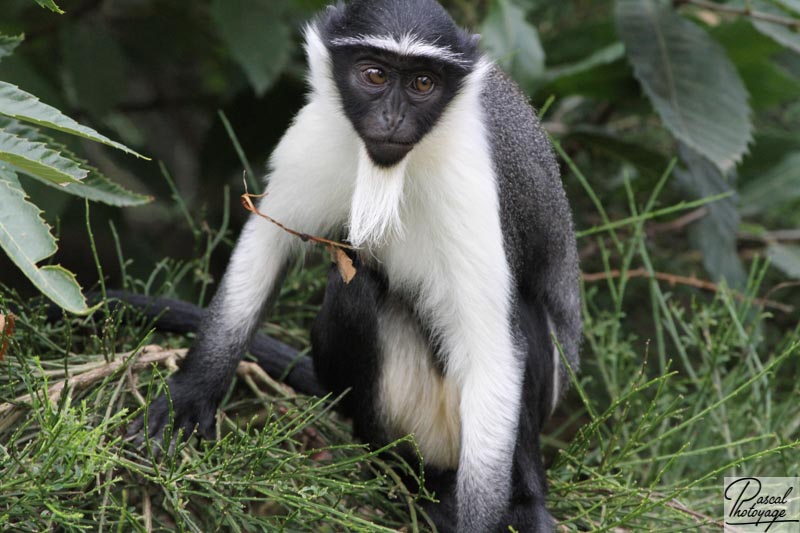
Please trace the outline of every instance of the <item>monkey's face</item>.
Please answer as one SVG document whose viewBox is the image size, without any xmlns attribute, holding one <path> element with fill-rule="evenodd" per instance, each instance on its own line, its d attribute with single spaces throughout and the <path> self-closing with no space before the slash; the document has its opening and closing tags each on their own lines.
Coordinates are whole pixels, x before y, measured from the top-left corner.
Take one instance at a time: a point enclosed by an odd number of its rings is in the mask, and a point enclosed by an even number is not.
<svg viewBox="0 0 800 533">
<path fill-rule="evenodd" d="M 372 160 L 379 166 L 388 167 L 398 164 L 434 126 L 457 91 L 465 72 L 454 66 L 423 57 L 402 57 L 387 52 L 356 49 L 338 49 L 332 54 L 334 78 L 338 86 L 344 111 L 363 141 Z"/>
</svg>

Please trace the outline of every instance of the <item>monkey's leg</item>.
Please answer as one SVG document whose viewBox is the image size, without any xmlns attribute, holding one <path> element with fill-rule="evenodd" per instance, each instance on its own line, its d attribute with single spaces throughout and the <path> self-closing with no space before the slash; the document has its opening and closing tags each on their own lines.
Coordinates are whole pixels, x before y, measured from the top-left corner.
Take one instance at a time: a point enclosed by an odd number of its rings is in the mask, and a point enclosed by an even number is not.
<svg viewBox="0 0 800 533">
<path fill-rule="evenodd" d="M 425 511 L 433 522 L 438 533 L 457 533 L 457 501 L 456 497 L 457 483 L 457 472 L 453 470 L 442 470 L 430 467 L 425 467 L 425 488 L 436 497 L 437 502 L 424 501 L 422 505 Z"/>
<path fill-rule="evenodd" d="M 362 264 L 356 264 L 357 274 L 348 285 L 344 283 L 336 267 L 331 268 L 322 307 L 311 329 L 312 355 L 315 371 L 321 384 L 337 396 L 349 389 L 341 401 L 341 408 L 346 415 L 353 418 L 355 435 L 363 441 L 374 444 L 382 440 L 383 432 L 378 420 L 379 390 L 378 309 L 385 296 L 386 289 L 379 275 Z"/>
<path fill-rule="evenodd" d="M 446 294 L 456 296 L 440 310 L 453 310 L 437 316 L 443 348 L 448 358 L 446 365 L 448 374 L 458 383 L 460 394 L 459 410 L 461 434 L 457 476 L 458 532 L 481 533 L 493 530 L 503 517 L 511 494 L 512 468 L 523 382 L 523 364 L 515 345 L 510 323 L 503 307 L 492 300 L 495 296 L 492 289 L 480 287 L 480 280 L 469 283 L 470 293 L 453 289 Z"/>
<path fill-rule="evenodd" d="M 555 523 L 546 506 L 547 483 L 540 453 L 539 429 L 536 425 L 522 422 L 520 426 L 519 439 L 515 453 L 512 482 L 513 483 L 511 501 L 506 515 L 503 519 L 498 531 L 507 533 L 509 524 L 517 531 L 535 533 L 549 533 L 554 531 Z"/>
<path fill-rule="evenodd" d="M 549 532 L 554 530 L 554 522 L 546 507 L 547 482 L 540 449 L 540 432 L 551 411 L 553 390 L 554 362 L 552 355 L 554 348 L 549 332 L 549 324 L 545 307 L 539 300 L 528 302 L 523 301 L 518 304 L 517 320 L 522 342 L 526 346 L 523 392 L 512 476 L 512 493 L 508 511 L 500 525 L 500 531 L 506 531 L 509 524 L 518 531 L 531 532 Z"/>
</svg>

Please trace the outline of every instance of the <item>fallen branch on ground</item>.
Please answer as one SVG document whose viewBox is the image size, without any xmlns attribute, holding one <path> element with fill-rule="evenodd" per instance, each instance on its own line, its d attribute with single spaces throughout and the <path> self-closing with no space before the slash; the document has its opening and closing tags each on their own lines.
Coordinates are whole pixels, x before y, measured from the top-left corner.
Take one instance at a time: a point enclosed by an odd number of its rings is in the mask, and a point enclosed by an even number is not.
<svg viewBox="0 0 800 533">
<path fill-rule="evenodd" d="M 181 359 L 186 355 L 187 349 L 168 349 L 155 345 L 148 345 L 138 351 L 119 354 L 116 360 L 109 362 L 101 361 L 91 367 L 83 364 L 82 371 L 57 382 L 49 387 L 46 394 L 49 400 L 53 403 L 57 402 L 65 388 L 80 390 L 102 380 L 118 371 L 129 363 L 132 370 L 140 370 L 148 367 L 153 364 L 169 364 L 169 359 L 176 360 Z M 29 403 L 32 399 L 30 393 L 17 398 L 13 401 L 0 404 L 0 417 L 19 406 Z"/>
</svg>

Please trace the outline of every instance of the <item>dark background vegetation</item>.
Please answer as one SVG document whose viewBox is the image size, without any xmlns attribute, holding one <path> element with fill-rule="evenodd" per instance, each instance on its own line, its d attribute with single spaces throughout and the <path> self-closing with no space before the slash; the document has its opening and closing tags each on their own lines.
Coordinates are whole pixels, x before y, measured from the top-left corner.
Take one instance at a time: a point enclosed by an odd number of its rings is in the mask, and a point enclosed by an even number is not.
<svg viewBox="0 0 800 533">
<path fill-rule="evenodd" d="M 446 0 L 444 4 L 459 23 L 483 34 L 484 47 L 520 82 L 561 153 L 562 174 L 575 217 L 584 281 L 586 335 L 580 384 L 555 415 L 546 444 L 556 517 L 572 530 L 626 527 L 635 530 L 668 530 L 673 523 L 718 526 L 716 482 L 723 473 L 798 475 L 800 268 L 800 33 L 798 0 L 732 2 L 632 0 Z M 26 34 L 21 45 L 0 63 L 0 77 L 154 160 L 146 161 L 67 135 L 51 134 L 116 182 L 154 199 L 145 206 L 122 209 L 91 203 L 92 231 L 107 285 L 208 303 L 246 213 L 239 203 L 244 169 L 219 111 L 227 117 L 255 174 L 263 175 L 270 152 L 305 99 L 302 24 L 327 3 L 323 0 L 66 0 L 57 2 L 64 15 L 43 9 L 31 0 L 2 0 L 0 34 Z M 237 487 L 219 496 L 217 486 L 192 472 L 238 454 L 243 464 L 225 469 L 234 478 L 256 461 L 290 463 L 284 444 L 312 421 L 328 443 L 347 442 L 346 432 L 317 405 L 299 407 L 279 394 L 245 408 L 243 399 L 254 395 L 242 382 L 224 410 L 242 427 L 254 411 L 280 429 L 254 453 L 250 434 L 226 441 L 221 452 L 181 452 L 187 468 L 167 483 L 156 468 L 117 464 L 118 442 L 106 443 L 101 433 L 124 423 L 108 413 L 100 420 L 83 404 L 88 419 L 74 435 L 107 454 L 114 466 L 86 464 L 86 480 L 65 482 L 62 469 L 46 482 L 23 476 L 25 461 L 13 472 L 0 470 L 9 487 L 34 487 L 43 494 L 5 507 L 0 489 L 0 520 L 37 527 L 91 528 L 100 519 L 134 528 L 146 523 L 145 496 L 120 495 L 111 472 L 132 468 L 119 483 L 133 494 L 141 477 L 164 492 L 155 527 L 207 530 L 223 526 L 252 500 Z M 133 349 L 147 330 L 114 329 L 99 319 L 50 329 L 35 306 L 23 314 L 0 386 L 2 402 L 42 386 L 41 375 L 66 365 L 68 346 L 72 365 L 112 357 L 114 350 Z M 313 478 L 313 468 L 296 470 L 283 492 L 268 483 L 253 489 L 312 524 L 320 518 L 293 498 L 299 487 L 312 487 L 331 509 L 348 509 L 339 526 L 371 530 L 349 519 L 351 512 L 396 528 L 407 520 L 396 508 L 366 512 L 394 488 L 356 488 L 345 465 L 324 484 Z M 74 272 L 85 289 L 97 289 L 98 275 L 86 227 L 84 201 L 20 175 L 22 185 L 60 237 L 55 260 Z M 267 331 L 302 350 L 307 344 L 306 328 L 322 295 L 324 258 L 312 253 L 292 275 Z M 57 423 L 44 417 L 18 430 L 0 408 L 0 443 L 23 451 Z M 36 292 L 4 254 L 0 253 L 0 294 L 12 302 L 27 302 Z M 81 398 L 94 405 L 135 406 L 132 399 L 108 391 L 128 386 L 116 377 Z M 265 407 L 275 396 L 311 416 L 289 423 Z M 231 508 L 185 504 L 198 492 Z M 253 504 L 251 529 L 275 510 Z M 329 503 L 326 491 L 344 490 L 347 496 Z M 31 472 L 45 460 L 30 452 Z M 343 461 L 357 452 L 339 450 L 332 454 Z M 165 344 L 186 345 L 186 339 L 155 339 Z M 373 472 L 384 468 L 366 457 Z M 31 413 L 48 408 L 35 401 Z M 52 493 L 55 507 L 43 510 Z M 678 508 L 687 503 L 695 515 Z"/>
<path fill-rule="evenodd" d="M 164 163 L 192 215 L 216 227 L 221 219 L 223 186 L 231 187 L 233 235 L 246 217 L 235 198 L 242 189 L 242 167 L 217 112 L 223 110 L 257 173 L 261 175 L 271 150 L 303 101 L 305 88 L 301 25 L 326 2 L 322 0 L 223 1 L 207 2 L 69 0 L 60 4 L 66 13 L 60 16 L 40 8 L 28 0 L 5 0 L 0 29 L 8 34 L 26 33 L 24 44 L 0 65 L 0 78 L 20 86 L 71 116 Z M 537 2 L 517 2 L 539 34 L 547 69 L 536 71 L 535 58 L 527 63 L 515 59 L 512 69 L 538 108 L 552 95 L 556 98 L 544 122 L 577 161 L 614 215 L 627 209 L 620 175 L 627 170 L 636 190 L 647 191 L 679 148 L 659 120 L 624 55 L 608 48 L 618 43 L 611 1 Z M 798 107 L 800 59 L 797 52 L 756 30 L 746 16 L 729 15 L 688 5 L 681 12 L 723 45 L 748 90 L 755 135 L 742 164 L 727 177 L 729 189 L 747 189 L 800 149 Z M 115 220 L 134 274 L 144 275 L 163 257 L 189 258 L 197 250 L 158 165 L 85 142 L 75 148 L 116 181 L 155 198 L 151 205 L 120 211 L 95 205 L 98 247 L 104 265 L 117 260 L 104 219 Z M 691 246 L 687 246 L 686 226 L 655 240 L 671 259 L 682 261 L 665 269 L 717 279 L 726 273 L 733 284 L 742 285 L 745 270 L 736 264 L 735 248 L 721 249 L 714 242 L 735 240 L 741 260 L 766 251 L 760 230 L 797 228 L 798 186 L 796 158 L 782 181 L 764 183 L 759 205 L 740 204 L 722 223 L 724 234 L 691 232 Z M 82 224 L 83 203 L 27 181 L 23 184 L 51 223 L 58 223 L 62 246 L 57 260 L 76 272 L 83 286 L 92 286 L 97 277 Z M 517 29 L 507 21 L 487 20 L 492 1 L 445 1 L 459 22 L 481 31 L 482 25 L 511 34 Z M 587 198 L 566 171 L 565 178 L 579 229 L 599 222 Z M 669 183 L 668 199 L 689 199 L 718 192 L 711 184 L 697 194 L 676 178 Z M 5 282 L 22 288 L 26 286 L 5 258 L 0 259 Z M 784 273 L 799 274 L 798 250 L 784 260 Z M 214 255 L 211 275 L 217 280 L 226 261 L 224 252 Z M 734 237 L 740 212 L 744 212 L 746 236 Z M 120 285 L 118 270 L 109 267 L 110 286 Z M 706 276 L 701 254 L 714 266 Z M 598 60 L 595 53 L 608 50 L 607 58 Z M 599 265 L 586 262 L 583 270 L 594 270 Z"/>
<path fill-rule="evenodd" d="M 301 27 L 325 0 L 244 0 L 185 2 L 153 0 L 61 2 L 63 16 L 40 8 L 28 0 L 4 0 L 0 30 L 8 34 L 26 33 L 23 45 L 0 64 L 0 79 L 16 84 L 73 117 L 165 164 L 191 214 L 215 228 L 222 218 L 222 187 L 232 188 L 231 226 L 233 236 L 246 216 L 235 197 L 241 192 L 243 169 L 217 112 L 225 112 L 256 173 L 262 174 L 272 148 L 304 100 L 305 85 Z M 495 30 L 509 36 L 501 56 L 539 108 L 551 95 L 556 99 L 543 121 L 581 167 L 615 219 L 628 209 L 621 177 L 627 171 L 636 191 L 648 191 L 680 147 L 654 111 L 620 48 L 611 1 L 515 2 L 450 0 L 446 5 L 460 23 L 484 32 Z M 752 120 L 754 135 L 741 164 L 730 170 L 721 183 L 712 174 L 671 179 L 663 202 L 707 196 L 726 189 L 749 193 L 731 201 L 711 224 L 680 225 L 653 237 L 654 250 L 664 252 L 667 270 L 743 285 L 750 256 L 775 252 L 766 245 L 797 240 L 770 240 L 763 231 L 798 228 L 800 128 L 800 60 L 796 33 L 792 48 L 759 31 L 747 16 L 726 14 L 688 4 L 679 11 L 723 46 L 748 92 L 746 115 Z M 187 258 L 199 252 L 158 165 L 65 137 L 65 141 L 119 183 L 155 198 L 148 206 L 122 210 L 93 206 L 102 264 L 112 265 L 117 258 L 105 220 L 116 223 L 133 274 L 144 275 L 163 257 Z M 62 244 L 57 260 L 77 273 L 82 285 L 91 287 L 97 278 L 83 224 L 83 203 L 26 180 L 24 187 L 58 229 Z M 589 200 L 567 170 L 564 175 L 579 229 L 599 223 Z M 779 270 L 796 279 L 800 268 L 798 247 L 781 248 Z M 4 281 L 26 291 L 24 282 L 5 258 L 0 258 Z M 530 44 L 528 31 L 538 31 L 542 57 L 513 50 Z M 211 276 L 218 280 L 228 255 L 223 250 L 212 257 Z M 584 251 L 584 271 L 601 270 L 592 249 Z M 119 269 L 107 268 L 110 286 L 120 286 Z M 703 114 L 705 102 L 698 100 L 695 113 Z M 766 179 L 783 170 L 779 180 Z M 770 13 L 776 8 L 755 4 Z M 797 298 L 796 290 L 781 295 Z"/>
</svg>

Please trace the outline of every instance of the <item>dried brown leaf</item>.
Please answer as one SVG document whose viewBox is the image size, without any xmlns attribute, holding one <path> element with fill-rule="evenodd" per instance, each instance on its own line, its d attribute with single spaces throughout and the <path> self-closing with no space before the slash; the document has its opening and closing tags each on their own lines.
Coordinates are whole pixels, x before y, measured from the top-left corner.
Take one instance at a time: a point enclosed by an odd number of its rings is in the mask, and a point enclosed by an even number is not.
<svg viewBox="0 0 800 533">
<path fill-rule="evenodd" d="M 8 348 L 9 339 L 13 336 L 15 323 L 15 316 L 12 314 L 0 314 L 0 339 L 2 339 L 2 343 L 0 346 L 0 360 L 2 360 L 6 351 Z"/>
<path fill-rule="evenodd" d="M 332 261 L 336 264 L 339 272 L 345 284 L 348 284 L 355 276 L 357 272 L 352 260 L 341 248 L 330 246 L 329 249 Z"/>
</svg>

